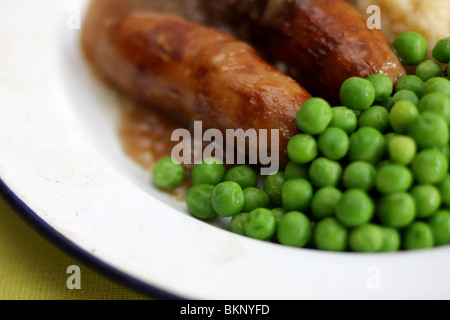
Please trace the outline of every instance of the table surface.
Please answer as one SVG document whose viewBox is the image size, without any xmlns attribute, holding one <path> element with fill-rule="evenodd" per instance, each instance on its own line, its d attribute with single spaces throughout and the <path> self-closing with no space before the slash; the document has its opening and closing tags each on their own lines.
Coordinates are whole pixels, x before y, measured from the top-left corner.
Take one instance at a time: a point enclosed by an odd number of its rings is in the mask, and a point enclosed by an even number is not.
<svg viewBox="0 0 450 320">
<path fill-rule="evenodd" d="M 148 300 L 153 299 L 100 274 L 89 267 L 69 256 L 50 243 L 23 220 L 0 196 L 0 300 Z M 77 273 L 80 278 L 74 279 L 75 272 L 69 266 L 78 266 Z M 72 284 L 79 283 L 80 288 L 69 289 L 68 283 Z"/>
</svg>

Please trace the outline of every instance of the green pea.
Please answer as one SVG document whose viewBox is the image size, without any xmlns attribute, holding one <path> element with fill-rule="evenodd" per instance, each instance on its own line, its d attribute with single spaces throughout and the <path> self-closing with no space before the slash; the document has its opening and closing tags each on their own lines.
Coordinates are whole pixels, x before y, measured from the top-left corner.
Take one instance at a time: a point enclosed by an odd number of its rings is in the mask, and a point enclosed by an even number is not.
<svg viewBox="0 0 450 320">
<path fill-rule="evenodd" d="M 446 210 L 439 210 L 432 215 L 427 221 L 433 233 L 434 245 L 438 246 L 450 244 L 450 211 Z"/>
<path fill-rule="evenodd" d="M 439 193 L 441 197 L 442 203 L 447 206 L 450 206 L 450 174 L 446 174 L 445 178 L 438 184 Z"/>
<path fill-rule="evenodd" d="M 396 164 L 390 164 L 385 166 L 384 166 L 377 171 L 375 179 L 375 186 L 378 191 L 382 194 L 394 193 L 399 192 L 406 191 L 412 186 L 413 180 L 413 175 L 411 171 L 405 166 L 400 165 Z"/>
<path fill-rule="evenodd" d="M 284 172 L 282 171 L 277 172 L 277 173 L 267 176 L 264 181 L 263 185 L 263 189 L 269 197 L 271 204 L 276 205 L 281 205 L 282 201 L 281 202 L 282 192 L 282 188 L 285 181 Z"/>
<path fill-rule="evenodd" d="M 249 213 L 244 223 L 244 227 L 245 235 L 252 238 L 260 240 L 267 240 L 273 237 L 275 234 L 277 226 L 277 222 L 275 217 L 271 210 L 263 208 L 258 208 Z"/>
<path fill-rule="evenodd" d="M 389 113 L 384 107 L 378 106 L 373 106 L 368 109 L 364 111 L 361 115 L 358 120 L 359 128 L 367 126 L 372 127 L 378 130 L 383 133 L 387 131 L 390 125 L 389 118 Z"/>
<path fill-rule="evenodd" d="M 373 252 L 377 252 L 381 250 L 383 245 L 384 237 L 383 229 L 379 226 L 374 224 L 368 223 L 359 226 L 355 228 L 350 232 L 349 239 L 349 246 L 352 251 L 359 252 L 367 252 L 365 253 Z"/>
<path fill-rule="evenodd" d="M 244 226 L 246 218 L 247 220 L 248 213 L 246 212 L 241 212 L 232 217 L 230 224 L 231 231 L 234 233 L 242 235 L 245 235 L 245 228 Z"/>
<path fill-rule="evenodd" d="M 374 203 L 372 199 L 365 191 L 357 189 L 349 189 L 343 193 L 341 198 L 336 207 L 335 212 L 336 217 L 344 226 L 351 227 L 356 227 L 363 224 L 368 223 L 372 218 L 374 214 Z"/>
<path fill-rule="evenodd" d="M 424 218 L 428 217 L 432 214 L 437 210 L 438 210 L 441 204 L 441 196 L 438 188 L 433 185 L 429 184 L 423 184 L 421 185 L 417 185 L 412 188 L 411 193 L 415 201 L 417 213 L 417 218 Z"/>
<path fill-rule="evenodd" d="M 377 163 L 383 155 L 385 150 L 385 142 L 384 137 L 381 132 L 371 127 L 363 127 L 351 135 L 350 140 L 350 145 L 348 154 L 348 158 L 351 162 L 358 161 L 366 161 L 373 164 Z"/>
<path fill-rule="evenodd" d="M 159 188 L 169 191 L 173 190 L 182 184 L 185 180 L 186 175 L 184 167 L 180 164 L 173 161 L 171 157 L 164 157 L 156 162 L 152 172 L 153 183 Z"/>
<path fill-rule="evenodd" d="M 351 77 L 345 81 L 342 85 L 340 89 L 340 98 L 343 105 L 352 109 L 363 110 L 368 109 L 372 105 L 375 100 L 375 88 L 369 80 L 357 77 Z"/>
<path fill-rule="evenodd" d="M 191 180 L 193 185 L 202 184 L 209 184 L 214 186 L 218 184 L 223 181 L 225 174 L 225 166 L 215 159 L 208 158 L 203 160 L 201 164 L 195 165 L 191 172 Z"/>
<path fill-rule="evenodd" d="M 313 161 L 309 169 L 309 177 L 311 182 L 316 188 L 320 188 L 328 186 L 334 187 L 338 185 L 341 179 L 342 175 L 342 168 L 339 162 L 331 160 L 322 157 Z"/>
<path fill-rule="evenodd" d="M 422 184 L 426 184 L 428 183 L 433 184 L 440 183 L 445 177 L 448 171 L 448 161 L 444 155 L 440 151 L 432 149 L 427 149 L 418 153 L 413 160 L 411 167 L 417 181 Z"/>
<path fill-rule="evenodd" d="M 438 92 L 442 93 L 448 96 L 450 96 L 450 80 L 442 77 L 437 77 L 427 80 L 424 84 L 422 90 L 422 96 L 424 96 L 431 93 Z"/>
<path fill-rule="evenodd" d="M 319 98 L 311 98 L 304 103 L 298 112 L 296 118 L 296 122 L 299 129 L 306 134 L 315 135 L 322 133 L 326 129 L 330 123 L 332 119 L 333 115 L 331 107 L 326 100 Z"/>
<path fill-rule="evenodd" d="M 273 213 L 277 221 L 278 224 L 279 222 L 286 212 L 285 211 L 283 208 L 274 208 L 273 210 L 272 208 L 272 213 Z"/>
<path fill-rule="evenodd" d="M 419 111 L 422 112 L 433 112 L 442 116 L 446 120 L 447 124 L 450 124 L 450 97 L 440 92 L 436 92 L 423 96 L 418 105 Z"/>
<path fill-rule="evenodd" d="M 318 154 L 318 148 L 316 139 L 310 135 L 304 134 L 297 134 L 289 140 L 287 147 L 287 152 L 288 156 L 292 162 L 300 164 L 306 164 L 310 162 L 316 158 Z"/>
<path fill-rule="evenodd" d="M 239 184 L 243 190 L 244 189 L 250 187 L 257 187 L 258 177 L 255 171 L 251 168 L 247 166 L 243 165 L 242 165 L 237 166 L 232 168 L 225 174 L 224 181 L 233 181 Z"/>
<path fill-rule="evenodd" d="M 412 137 L 416 141 L 417 145 L 420 149 L 433 148 L 438 148 L 449 144 L 449 128 L 447 123 L 443 117 L 435 113 L 431 112 L 423 112 L 411 122 L 409 126 L 407 131 L 408 135 Z"/>
<path fill-rule="evenodd" d="M 308 242 L 312 234 L 312 230 L 311 223 L 307 217 L 303 213 L 296 211 L 290 211 L 285 214 L 280 220 L 277 230 L 277 239 L 279 243 L 284 245 L 296 247 L 304 247 Z"/>
<path fill-rule="evenodd" d="M 349 147 L 349 139 L 347 133 L 341 129 L 332 127 L 327 129 L 318 137 L 318 143 L 319 151 L 326 157 L 332 160 L 339 160 L 345 157 L 348 151 Z"/>
<path fill-rule="evenodd" d="M 345 251 L 347 247 L 348 231 L 336 218 L 332 217 L 328 217 L 318 222 L 315 228 L 314 233 L 314 244 L 316 248 L 320 250 L 333 251 Z"/>
<path fill-rule="evenodd" d="M 217 184 L 214 188 L 212 195 L 212 205 L 215 211 L 220 215 L 224 217 L 231 217 L 239 213 L 243 210 L 245 202 L 244 201 L 244 194 L 242 188 L 235 182 L 231 181 L 228 181 Z"/>
<path fill-rule="evenodd" d="M 393 99 L 394 104 L 400 101 L 405 100 L 410 102 L 417 106 L 420 100 L 419 98 L 413 91 L 409 90 L 401 90 L 394 94 Z"/>
<path fill-rule="evenodd" d="M 420 221 L 416 221 L 406 228 L 403 238 L 403 243 L 404 249 L 409 250 L 413 250 L 424 249 L 433 247 L 434 243 L 433 234 L 431 227 L 427 223 Z"/>
<path fill-rule="evenodd" d="M 282 188 L 282 205 L 284 210 L 287 211 L 297 210 L 302 211 L 306 211 L 309 209 L 310 205 L 313 195 L 313 189 L 310 182 L 304 179 L 292 179 L 285 182 Z"/>
<path fill-rule="evenodd" d="M 389 97 L 385 100 L 377 103 L 378 105 L 383 107 L 385 108 L 390 112 L 396 101 L 395 102 L 393 96 Z"/>
<path fill-rule="evenodd" d="M 246 212 L 250 212 L 255 209 L 260 208 L 268 208 L 270 205 L 270 201 L 268 195 L 263 191 L 255 187 L 248 187 L 243 190 L 244 196 L 244 206 L 243 211 Z"/>
<path fill-rule="evenodd" d="M 372 84 L 375 90 L 375 100 L 378 101 L 383 101 L 387 99 L 392 94 L 393 90 L 393 85 L 392 81 L 388 76 L 381 74 L 373 74 L 367 78 Z"/>
<path fill-rule="evenodd" d="M 343 183 L 345 187 L 350 189 L 352 188 L 361 189 L 365 191 L 370 191 L 373 187 L 375 182 L 376 170 L 371 164 L 363 161 L 357 161 L 348 165 L 345 169 L 343 175 Z"/>
<path fill-rule="evenodd" d="M 186 203 L 189 213 L 193 216 L 199 219 L 204 220 L 210 220 L 216 217 L 217 215 L 212 205 L 212 197 L 214 186 L 206 184 L 199 184 L 195 185 L 189 189 L 186 195 Z"/>
<path fill-rule="evenodd" d="M 333 118 L 329 126 L 329 127 L 333 127 L 341 129 L 345 131 L 349 135 L 353 133 L 356 129 L 358 120 L 356 115 L 354 111 L 344 106 L 341 106 L 332 108 Z"/>
<path fill-rule="evenodd" d="M 388 149 L 390 160 L 394 163 L 402 165 L 409 165 L 415 157 L 417 150 L 417 146 L 415 140 L 407 136 L 397 135 L 392 137 L 388 143 Z"/>
<path fill-rule="evenodd" d="M 389 118 L 392 129 L 396 132 L 402 134 L 406 133 L 410 123 L 419 116 L 419 112 L 416 106 L 411 101 L 401 100 L 394 105 L 391 110 Z"/>
<path fill-rule="evenodd" d="M 416 209 L 414 200 L 412 196 L 408 193 L 404 192 L 394 193 L 383 196 L 377 203 L 377 215 L 382 225 L 389 227 L 396 228 L 400 228 L 405 227 L 411 223 L 415 219 L 416 213 Z"/>
<path fill-rule="evenodd" d="M 291 161 L 286 165 L 285 170 L 285 181 L 298 178 L 307 179 L 308 179 L 308 166 L 306 165 L 298 164 Z"/>
<path fill-rule="evenodd" d="M 318 219 L 322 219 L 328 217 L 333 216 L 337 204 L 341 198 L 342 192 L 338 189 L 334 187 L 325 187 L 316 191 L 312 199 L 311 204 L 311 212 L 314 218 Z"/>
<path fill-rule="evenodd" d="M 401 237 L 400 233 L 397 229 L 388 227 L 382 227 L 383 235 L 383 242 L 382 246 L 379 251 L 382 252 L 393 252 L 397 251 L 401 249 Z"/>
<path fill-rule="evenodd" d="M 428 53 L 428 44 L 426 40 L 423 36 L 416 32 L 410 31 L 402 33 L 395 38 L 392 45 L 395 52 L 399 58 L 402 63 L 406 65 L 416 65 L 424 61 Z"/>
<path fill-rule="evenodd" d="M 441 76 L 442 72 L 442 68 L 441 67 L 436 61 L 430 60 L 425 60 L 416 67 L 415 74 L 424 82 L 434 77 L 436 77 Z"/>
<path fill-rule="evenodd" d="M 434 58 L 438 61 L 442 63 L 448 63 L 450 60 L 450 37 L 449 37 L 439 40 L 433 49 L 432 54 Z"/>
<path fill-rule="evenodd" d="M 422 90 L 424 83 L 418 76 L 414 75 L 407 75 L 400 78 L 399 78 L 395 86 L 395 92 L 398 92 L 402 90 L 409 90 L 413 92 L 419 97 L 422 95 Z"/>
</svg>

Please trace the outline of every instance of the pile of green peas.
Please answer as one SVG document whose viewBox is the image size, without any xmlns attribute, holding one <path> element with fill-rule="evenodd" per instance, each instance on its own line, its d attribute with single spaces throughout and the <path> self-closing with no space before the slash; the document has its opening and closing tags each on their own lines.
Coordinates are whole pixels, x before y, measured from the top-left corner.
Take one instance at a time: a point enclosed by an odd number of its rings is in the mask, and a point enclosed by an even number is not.
<svg viewBox="0 0 450 320">
<path fill-rule="evenodd" d="M 244 236 L 289 246 L 334 251 L 377 252 L 423 249 L 450 244 L 450 175 L 449 170 L 450 83 L 448 70 L 443 70 L 439 63 L 450 62 L 450 37 L 439 41 L 433 51 L 434 60 L 426 58 L 428 50 L 426 40 L 417 33 L 407 32 L 398 36 L 392 46 L 404 65 L 416 65 L 415 74 L 402 77 L 393 85 L 391 80 L 383 74 L 374 74 L 366 79 L 353 77 L 346 80 L 340 90 L 341 106 L 332 107 L 328 102 L 320 98 L 313 98 L 305 102 L 297 115 L 296 120 L 300 133 L 290 139 L 286 150 L 290 160 L 285 169 L 268 176 L 260 183 L 257 173 L 249 166 L 239 165 L 226 170 L 224 165 L 214 159 L 205 159 L 201 164 L 195 165 L 191 173 L 192 186 L 186 194 L 186 205 L 191 215 L 202 220 L 211 220 L 218 216 L 230 218 L 230 231 Z M 158 187 L 169 191 L 184 182 L 186 175 L 182 166 L 165 157 L 157 163 L 153 171 L 153 180 Z"/>
</svg>

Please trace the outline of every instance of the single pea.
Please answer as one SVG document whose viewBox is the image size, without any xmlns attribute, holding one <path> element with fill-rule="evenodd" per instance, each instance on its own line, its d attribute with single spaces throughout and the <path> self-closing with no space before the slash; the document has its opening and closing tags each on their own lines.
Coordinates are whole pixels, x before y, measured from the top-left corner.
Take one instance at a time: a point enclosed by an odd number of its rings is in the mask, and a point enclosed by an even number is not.
<svg viewBox="0 0 450 320">
<path fill-rule="evenodd" d="M 352 109 L 363 110 L 368 109 L 372 105 L 375 100 L 375 88 L 369 80 L 357 77 L 351 77 L 345 81 L 342 85 L 340 89 L 340 98 L 343 105 Z"/>
<path fill-rule="evenodd" d="M 347 247 L 348 231 L 336 218 L 332 217 L 328 217 L 318 222 L 315 227 L 314 234 L 314 244 L 316 248 L 320 250 L 333 251 L 345 251 Z"/>
<path fill-rule="evenodd" d="M 237 234 L 244 235 L 245 235 L 245 228 L 244 226 L 246 218 L 247 220 L 248 213 L 246 212 L 241 212 L 232 217 L 230 224 L 230 228 L 232 232 Z"/>
<path fill-rule="evenodd" d="M 296 247 L 304 247 L 308 242 L 312 234 L 312 230 L 311 223 L 307 217 L 303 213 L 296 211 L 290 211 L 285 214 L 280 220 L 277 230 L 277 239 L 279 243 L 284 245 Z"/>
<path fill-rule="evenodd" d="M 391 164 L 384 166 L 377 171 L 375 179 L 375 186 L 378 191 L 382 194 L 394 193 L 399 192 L 406 191 L 412 186 L 413 180 L 413 175 L 411 171 L 405 166 L 397 164 Z"/>
<path fill-rule="evenodd" d="M 428 183 L 433 184 L 440 183 L 445 177 L 448 171 L 448 161 L 444 155 L 440 151 L 432 149 L 427 149 L 418 153 L 413 160 L 411 167 L 416 179 L 419 183 L 424 184 Z"/>
<path fill-rule="evenodd" d="M 214 186 L 218 184 L 223 181 L 225 174 L 226 169 L 224 165 L 217 160 L 212 158 L 202 159 L 202 163 L 196 164 L 193 168 L 191 172 L 191 180 L 193 185 L 202 184 L 209 184 Z"/>
<path fill-rule="evenodd" d="M 393 96 L 389 97 L 385 100 L 377 103 L 378 105 L 383 107 L 385 108 L 390 112 L 395 103 Z"/>
<path fill-rule="evenodd" d="M 404 233 L 403 240 L 403 245 L 404 249 L 408 250 L 412 250 L 425 249 L 433 247 L 434 243 L 433 234 L 431 227 L 426 223 L 421 221 L 417 221 L 408 226 Z"/>
<path fill-rule="evenodd" d="M 285 180 L 295 179 L 297 178 L 308 179 L 308 166 L 306 165 L 298 164 L 291 161 L 286 165 L 285 170 Z"/>
<path fill-rule="evenodd" d="M 339 162 L 331 160 L 322 157 L 313 161 L 309 169 L 309 177 L 311 182 L 316 188 L 320 188 L 328 186 L 332 186 L 334 187 L 338 185 L 341 179 L 342 175 L 342 168 Z"/>
<path fill-rule="evenodd" d="M 224 217 L 231 217 L 243 211 L 244 205 L 244 194 L 242 188 L 235 182 L 231 181 L 227 181 L 218 184 L 214 188 L 212 195 L 212 204 L 215 211 L 220 215 Z"/>
<path fill-rule="evenodd" d="M 296 122 L 299 129 L 303 132 L 307 134 L 316 135 L 321 133 L 327 128 L 331 121 L 333 116 L 332 112 L 331 107 L 328 102 L 323 99 L 319 98 L 311 98 L 304 103 L 298 112 L 296 118 Z"/>
<path fill-rule="evenodd" d="M 368 109 L 364 111 L 361 115 L 358 120 L 359 127 L 372 127 L 378 130 L 383 133 L 389 129 L 390 125 L 389 117 L 389 113 L 384 107 L 380 106 L 373 106 Z"/>
<path fill-rule="evenodd" d="M 447 206 L 450 206 L 450 174 L 446 174 L 445 178 L 437 185 L 441 199 L 443 204 Z"/>
<path fill-rule="evenodd" d="M 422 90 L 422 96 L 435 92 L 439 92 L 444 94 L 448 96 L 450 96 L 450 80 L 442 77 L 436 77 L 428 80 L 424 83 Z"/>
<path fill-rule="evenodd" d="M 193 216 L 199 219 L 204 220 L 209 220 L 215 218 L 217 215 L 212 205 L 212 195 L 214 188 L 214 186 L 206 184 L 199 184 L 191 187 L 188 191 L 186 195 L 186 203 L 189 213 Z"/>
<path fill-rule="evenodd" d="M 341 106 L 332 108 L 333 118 L 329 126 L 330 127 L 338 128 L 344 130 L 347 134 L 351 134 L 356 130 L 357 126 L 357 119 L 356 115 L 354 111 L 344 106 Z"/>
<path fill-rule="evenodd" d="M 436 61 L 432 60 L 425 60 L 418 65 L 415 71 L 416 76 L 417 76 L 424 82 L 434 77 L 438 77 L 441 76 L 442 72 L 442 68 L 441 67 Z"/>
<path fill-rule="evenodd" d="M 281 205 L 282 201 L 281 202 L 282 188 L 285 181 L 284 174 L 283 170 L 276 173 L 268 176 L 267 176 L 264 181 L 263 185 L 263 189 L 269 197 L 271 204 L 276 205 Z"/>
<path fill-rule="evenodd" d="M 349 164 L 345 169 L 343 175 L 343 183 L 345 187 L 349 189 L 353 188 L 360 189 L 365 191 L 369 191 L 373 188 L 375 181 L 376 174 L 376 170 L 373 165 L 367 162 L 361 161 L 356 161 Z"/>
<path fill-rule="evenodd" d="M 395 92 L 398 92 L 402 90 L 409 90 L 413 92 L 420 98 L 422 94 L 422 90 L 424 83 L 418 76 L 414 75 L 407 75 L 398 79 L 395 86 Z"/>
<path fill-rule="evenodd" d="M 270 201 L 268 195 L 263 191 L 262 190 L 255 187 L 248 187 L 244 189 L 243 188 L 244 198 L 244 206 L 243 211 L 246 212 L 250 212 L 255 209 L 260 208 L 268 208 L 270 205 Z"/>
<path fill-rule="evenodd" d="M 412 196 L 408 193 L 404 192 L 398 193 L 392 193 L 384 196 L 378 201 L 377 206 L 377 216 L 382 224 L 383 225 L 389 227 L 397 228 L 401 228 L 405 227 L 411 223 L 415 219 L 416 213 L 416 208 L 414 200 Z"/>
<path fill-rule="evenodd" d="M 401 237 L 400 233 L 397 229 L 388 227 L 380 227 L 382 228 L 383 236 L 383 242 L 382 246 L 379 251 L 382 252 L 393 252 L 397 251 L 401 249 Z"/>
<path fill-rule="evenodd" d="M 273 213 L 277 221 L 277 224 L 285 214 L 286 213 L 284 209 L 282 208 L 274 208 L 273 210 L 272 208 L 272 213 Z"/>
<path fill-rule="evenodd" d="M 394 104 L 400 101 L 405 100 L 410 102 L 417 106 L 418 105 L 420 100 L 419 98 L 413 91 L 409 90 L 401 90 L 394 94 L 393 99 Z"/>
<path fill-rule="evenodd" d="M 159 188 L 169 191 L 173 190 L 182 184 L 185 180 L 186 175 L 184 167 L 180 164 L 173 161 L 171 157 L 164 157 L 156 162 L 152 172 L 153 183 Z"/>
<path fill-rule="evenodd" d="M 332 160 L 339 160 L 345 157 L 348 151 L 349 147 L 349 139 L 347 133 L 341 129 L 332 127 L 327 129 L 318 137 L 318 147 L 321 154 L 328 158 Z"/>
<path fill-rule="evenodd" d="M 419 149 L 434 148 L 438 148 L 449 144 L 449 128 L 447 123 L 443 117 L 438 114 L 431 112 L 424 112 L 413 120 L 408 127 L 407 134 L 415 140 Z"/>
<path fill-rule="evenodd" d="M 350 189 L 344 192 L 342 196 L 335 209 L 335 214 L 337 219 L 343 224 L 348 227 L 355 227 L 369 222 L 372 218 L 374 214 L 374 203 L 372 199 L 365 191 L 358 189 Z"/>
<path fill-rule="evenodd" d="M 304 179 L 292 179 L 285 182 L 282 188 L 282 206 L 285 211 L 290 211 L 294 210 L 305 211 L 309 210 L 310 205 L 313 195 L 313 189 L 311 184 L 308 180 Z"/>
<path fill-rule="evenodd" d="M 385 142 L 384 137 L 381 132 L 371 127 L 365 127 L 361 128 L 350 136 L 350 145 L 348 154 L 348 158 L 351 162 L 358 161 L 366 161 L 373 164 L 378 162 L 384 154 L 385 148 Z"/>
<path fill-rule="evenodd" d="M 377 252 L 381 250 L 383 245 L 384 238 L 384 234 L 381 227 L 377 225 L 371 223 L 367 223 L 359 226 L 355 228 L 350 232 L 349 239 L 349 246 L 352 251 L 357 252 L 367 252 L 365 253 L 373 252 Z"/>
<path fill-rule="evenodd" d="M 439 210 L 432 215 L 427 221 L 433 233 L 434 245 L 438 246 L 450 244 L 450 211 L 446 210 Z"/>
<path fill-rule="evenodd" d="M 450 60 L 450 37 L 449 37 L 439 40 L 433 49 L 432 54 L 434 58 L 438 61 L 442 63 L 448 63 Z"/>
<path fill-rule="evenodd" d="M 416 65 L 424 61 L 428 53 L 428 44 L 426 40 L 423 36 L 416 32 L 410 31 L 402 33 L 395 38 L 392 45 L 395 52 L 399 58 L 402 63 L 406 65 Z"/>
<path fill-rule="evenodd" d="M 450 124 L 450 97 L 440 92 L 436 92 L 423 96 L 418 105 L 419 111 L 422 112 L 433 112 L 438 114 L 442 116 L 446 120 L 447 124 Z"/>
<path fill-rule="evenodd" d="M 311 204 L 311 212 L 314 218 L 321 219 L 335 215 L 334 214 L 335 208 L 340 199 L 341 199 L 342 193 L 340 190 L 334 187 L 325 187 L 316 191 L 312 199 Z"/>
<path fill-rule="evenodd" d="M 396 135 L 391 138 L 388 144 L 388 148 L 389 156 L 390 160 L 394 163 L 402 165 L 409 165 L 414 158 L 417 152 L 417 146 L 415 140 L 408 136 Z"/>
<path fill-rule="evenodd" d="M 244 189 L 250 187 L 256 187 L 258 182 L 258 177 L 255 171 L 251 168 L 245 165 L 240 165 L 232 168 L 225 174 L 224 181 L 233 181 L 239 184 L 243 190 Z"/>
<path fill-rule="evenodd" d="M 405 100 L 401 100 L 392 107 L 389 118 L 392 129 L 396 132 L 402 134 L 406 133 L 410 123 L 419 116 L 419 112 L 416 106 L 412 102 Z"/>
<path fill-rule="evenodd" d="M 277 226 L 277 222 L 275 217 L 271 210 L 263 208 L 258 208 L 249 213 L 244 223 L 244 227 L 245 235 L 252 238 L 260 240 L 267 240 L 273 237 L 275 234 Z"/>
<path fill-rule="evenodd" d="M 387 99 L 392 94 L 393 90 L 393 85 L 392 81 L 388 76 L 381 74 L 373 74 L 366 79 L 371 82 L 375 90 L 375 101 L 383 101 Z"/>
<path fill-rule="evenodd" d="M 436 186 L 429 184 L 421 184 L 419 185 L 415 185 L 410 192 L 414 199 L 415 200 L 417 215 L 418 218 L 424 218 L 428 217 L 432 214 L 437 210 L 438 210 L 441 204 L 441 196 L 439 190 Z"/>
<path fill-rule="evenodd" d="M 318 148 L 316 139 L 310 135 L 304 134 L 297 134 L 289 140 L 287 147 L 287 152 L 289 159 L 293 162 L 300 164 L 306 164 L 310 162 L 316 158 L 318 154 Z"/>
</svg>

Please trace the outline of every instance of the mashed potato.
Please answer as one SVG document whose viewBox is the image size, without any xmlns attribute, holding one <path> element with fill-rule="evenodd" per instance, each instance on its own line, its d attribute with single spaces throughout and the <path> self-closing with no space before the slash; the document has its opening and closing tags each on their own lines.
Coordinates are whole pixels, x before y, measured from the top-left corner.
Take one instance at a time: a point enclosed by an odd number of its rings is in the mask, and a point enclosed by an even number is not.
<svg viewBox="0 0 450 320">
<path fill-rule="evenodd" d="M 436 43 L 441 39 L 446 37 L 450 37 L 450 0 L 356 0 L 349 0 L 360 12 L 366 15 L 367 8 L 371 5 L 376 5 L 380 7 L 381 11 L 381 28 L 391 42 L 399 34 L 406 31 L 415 31 L 423 35 L 429 43 L 429 51 L 431 57 L 431 51 Z"/>
</svg>

